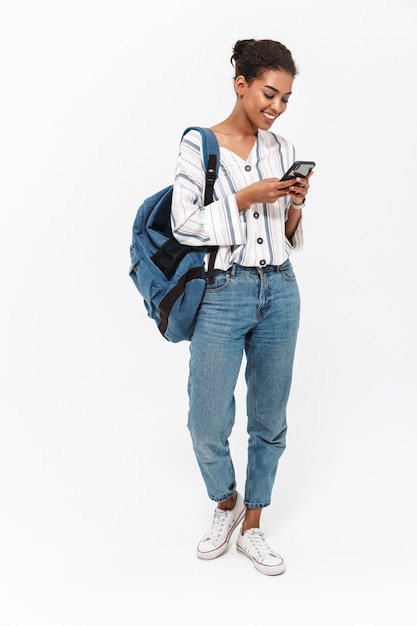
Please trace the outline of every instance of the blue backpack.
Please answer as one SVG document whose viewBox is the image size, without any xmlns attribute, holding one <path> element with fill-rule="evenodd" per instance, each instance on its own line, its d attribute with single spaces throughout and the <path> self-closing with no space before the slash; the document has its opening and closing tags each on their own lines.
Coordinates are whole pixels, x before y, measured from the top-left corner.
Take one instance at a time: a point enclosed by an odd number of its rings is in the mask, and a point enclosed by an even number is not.
<svg viewBox="0 0 417 626">
<path fill-rule="evenodd" d="M 213 271 L 217 247 L 208 248 L 203 246 L 194 247 L 181 244 L 173 236 L 171 228 L 171 208 L 173 185 L 170 185 L 144 200 L 137 211 L 133 226 L 132 242 L 130 248 L 131 265 L 129 274 L 142 297 L 149 317 L 153 319 L 163 337 L 172 343 L 191 339 L 199 306 L 205 290 L 206 276 Z M 209 128 L 189 127 L 184 131 L 183 136 L 190 130 L 197 130 L 201 133 L 203 144 L 203 157 L 206 170 L 206 184 L 204 206 L 212 201 L 213 188 L 217 175 L 220 156 L 218 142 L 213 132 Z M 204 259 L 207 250 L 211 250 L 207 275 L 204 268 Z"/>
</svg>

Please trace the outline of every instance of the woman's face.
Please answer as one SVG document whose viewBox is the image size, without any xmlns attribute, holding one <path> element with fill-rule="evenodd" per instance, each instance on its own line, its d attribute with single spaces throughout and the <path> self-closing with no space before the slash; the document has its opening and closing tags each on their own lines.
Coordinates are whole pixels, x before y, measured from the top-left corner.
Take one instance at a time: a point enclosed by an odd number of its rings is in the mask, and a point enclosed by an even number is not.
<svg viewBox="0 0 417 626">
<path fill-rule="evenodd" d="M 237 77 L 235 83 L 236 91 L 241 100 L 246 116 L 253 126 L 264 130 L 268 130 L 274 122 L 286 109 L 291 92 L 294 78 L 292 74 L 281 70 L 268 70 L 263 73 L 261 77 L 248 84 L 243 76 Z"/>
</svg>

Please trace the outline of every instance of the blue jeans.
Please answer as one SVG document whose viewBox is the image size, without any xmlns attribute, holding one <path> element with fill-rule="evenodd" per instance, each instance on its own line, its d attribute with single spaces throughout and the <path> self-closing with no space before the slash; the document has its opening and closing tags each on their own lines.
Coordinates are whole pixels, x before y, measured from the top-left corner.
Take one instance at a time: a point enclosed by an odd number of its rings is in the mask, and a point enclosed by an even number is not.
<svg viewBox="0 0 417 626">
<path fill-rule="evenodd" d="M 285 448 L 287 424 L 286 411 L 291 385 L 293 364 L 299 323 L 300 303 L 299 291 L 291 263 L 288 259 L 281 267 L 268 266 L 264 268 L 244 267 L 235 265 L 228 271 L 216 270 L 213 278 L 208 281 L 190 345 L 190 364 L 188 388 L 189 398 L 188 424 L 195 454 L 210 498 L 217 502 L 227 499 L 236 489 L 235 473 L 229 447 L 229 439 L 235 420 L 235 390 L 244 352 L 246 356 L 246 364 L 248 453 L 244 497 L 247 508 L 261 508 L 269 506 L 279 460 Z"/>
</svg>

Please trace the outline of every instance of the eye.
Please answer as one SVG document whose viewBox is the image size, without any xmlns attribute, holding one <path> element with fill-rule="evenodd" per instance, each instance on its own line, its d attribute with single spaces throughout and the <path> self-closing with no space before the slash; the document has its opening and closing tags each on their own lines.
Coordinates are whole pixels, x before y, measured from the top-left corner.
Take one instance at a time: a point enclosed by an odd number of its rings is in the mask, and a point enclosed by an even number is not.
<svg viewBox="0 0 417 626">
<path fill-rule="evenodd" d="M 264 95 L 266 98 L 271 100 L 274 99 L 275 96 L 264 92 Z"/>
<path fill-rule="evenodd" d="M 284 104 L 288 104 L 289 100 L 285 98 L 283 98 L 282 101 Z"/>
</svg>

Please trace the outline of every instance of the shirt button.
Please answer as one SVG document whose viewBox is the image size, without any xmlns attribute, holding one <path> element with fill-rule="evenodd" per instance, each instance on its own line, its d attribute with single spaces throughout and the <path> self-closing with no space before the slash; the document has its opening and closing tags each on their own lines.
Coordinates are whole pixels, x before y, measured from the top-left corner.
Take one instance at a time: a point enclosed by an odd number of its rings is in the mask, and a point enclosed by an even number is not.
<svg viewBox="0 0 417 626">
<path fill-rule="evenodd" d="M 259 218 L 259 213 L 257 212 L 256 211 L 253 215 L 254 218 L 257 219 Z"/>
<path fill-rule="evenodd" d="M 263 240 L 260 236 L 258 239 L 257 237 L 257 242 L 258 244 L 262 244 L 263 242 Z"/>
<path fill-rule="evenodd" d="M 266 262 L 265 260 L 261 260 L 260 263 L 261 266 L 263 266 L 267 263 Z"/>
<path fill-rule="evenodd" d="M 245 171 L 249 172 L 250 170 L 251 172 L 251 167 L 250 165 L 246 165 L 245 167 Z"/>
</svg>

